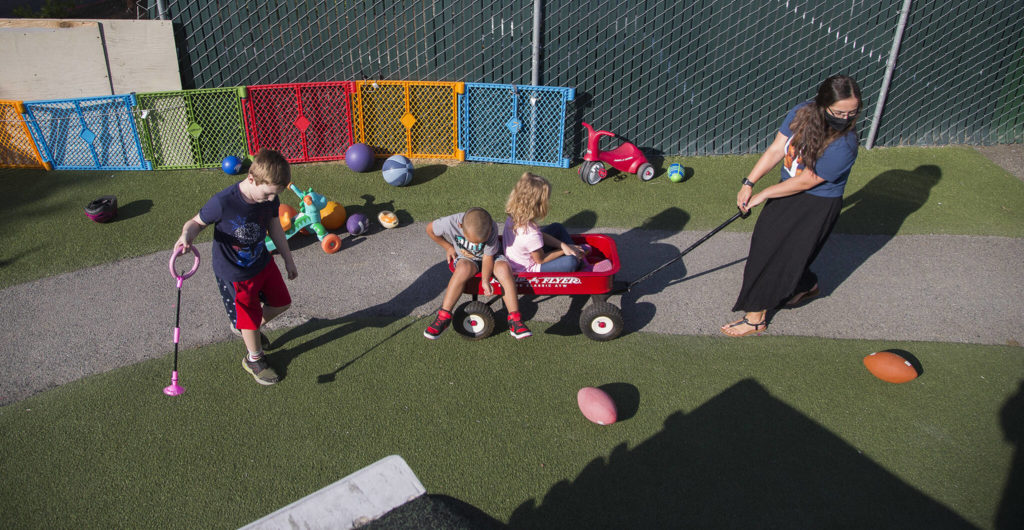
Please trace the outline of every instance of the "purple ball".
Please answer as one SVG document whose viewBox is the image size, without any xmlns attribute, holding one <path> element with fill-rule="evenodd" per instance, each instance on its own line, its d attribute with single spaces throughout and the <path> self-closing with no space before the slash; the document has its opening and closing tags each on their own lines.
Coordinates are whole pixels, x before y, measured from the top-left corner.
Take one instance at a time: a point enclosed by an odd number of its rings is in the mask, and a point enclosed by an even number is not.
<svg viewBox="0 0 1024 530">
<path fill-rule="evenodd" d="M 357 172 L 365 172 L 371 169 L 374 163 L 374 155 L 373 151 L 368 145 L 361 143 L 355 143 L 346 150 L 345 157 L 345 162 L 350 169 Z"/>
<path fill-rule="evenodd" d="M 354 213 L 347 218 L 346 227 L 349 233 L 354 236 L 364 233 L 369 227 L 369 220 L 365 215 L 358 213 Z"/>
</svg>

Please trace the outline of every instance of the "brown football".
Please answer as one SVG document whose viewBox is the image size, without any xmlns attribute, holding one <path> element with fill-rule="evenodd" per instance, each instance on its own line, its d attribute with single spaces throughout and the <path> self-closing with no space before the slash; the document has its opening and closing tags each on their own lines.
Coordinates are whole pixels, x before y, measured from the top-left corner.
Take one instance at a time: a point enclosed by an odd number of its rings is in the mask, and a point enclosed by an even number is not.
<svg viewBox="0 0 1024 530">
<path fill-rule="evenodd" d="M 905 358 L 897 354 L 886 351 L 882 351 L 873 353 L 864 357 L 863 362 L 868 371 L 881 380 L 892 383 L 904 383 L 915 379 L 918 375 L 916 368 Z"/>
</svg>

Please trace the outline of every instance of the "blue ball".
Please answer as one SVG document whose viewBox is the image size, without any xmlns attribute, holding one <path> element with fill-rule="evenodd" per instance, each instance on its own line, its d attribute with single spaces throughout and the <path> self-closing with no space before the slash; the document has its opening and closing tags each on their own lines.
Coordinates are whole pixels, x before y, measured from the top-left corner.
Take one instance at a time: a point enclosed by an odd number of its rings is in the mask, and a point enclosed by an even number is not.
<svg viewBox="0 0 1024 530">
<path fill-rule="evenodd" d="M 685 170 L 681 164 L 677 163 L 674 163 L 670 165 L 668 173 L 669 180 L 676 183 L 681 182 L 684 178 L 685 174 Z"/>
<path fill-rule="evenodd" d="M 414 165 L 404 156 L 400 155 L 393 155 L 384 162 L 382 171 L 384 178 L 388 184 L 398 187 L 407 185 L 412 181 Z"/>
<path fill-rule="evenodd" d="M 349 233 L 354 236 L 364 233 L 369 227 L 369 221 L 367 217 L 360 213 L 354 213 L 347 218 L 346 227 Z"/>
<path fill-rule="evenodd" d="M 236 175 L 241 170 L 242 166 L 242 161 L 238 157 L 232 156 L 226 156 L 222 161 L 222 170 L 227 174 L 232 175 Z"/>
<path fill-rule="evenodd" d="M 345 162 L 350 169 L 357 172 L 365 172 L 372 168 L 374 161 L 374 152 L 368 145 L 361 143 L 355 143 L 346 150 L 345 157 Z"/>
</svg>

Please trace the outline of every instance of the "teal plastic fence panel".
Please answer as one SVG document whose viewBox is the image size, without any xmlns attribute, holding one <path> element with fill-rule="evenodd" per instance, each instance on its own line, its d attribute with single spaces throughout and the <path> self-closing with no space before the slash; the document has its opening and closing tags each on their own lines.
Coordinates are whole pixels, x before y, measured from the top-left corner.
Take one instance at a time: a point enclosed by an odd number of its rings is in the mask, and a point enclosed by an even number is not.
<svg viewBox="0 0 1024 530">
<path fill-rule="evenodd" d="M 153 168 L 144 158 L 131 110 L 135 100 L 131 94 L 99 97 L 25 102 L 25 119 L 44 160 L 50 162 L 55 170 L 147 170 Z"/>
<path fill-rule="evenodd" d="M 572 88 L 472 83 L 465 83 L 465 95 L 460 96 L 459 144 L 466 154 L 466 160 L 497 162 L 567 168 L 571 158 L 564 155 L 566 103 L 574 99 L 576 93 Z"/>
</svg>

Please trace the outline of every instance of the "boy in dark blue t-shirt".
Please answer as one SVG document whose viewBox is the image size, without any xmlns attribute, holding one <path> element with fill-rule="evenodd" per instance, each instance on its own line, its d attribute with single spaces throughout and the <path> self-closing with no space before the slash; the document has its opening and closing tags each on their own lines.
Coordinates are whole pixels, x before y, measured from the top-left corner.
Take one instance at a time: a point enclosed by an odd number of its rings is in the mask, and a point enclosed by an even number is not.
<svg viewBox="0 0 1024 530">
<path fill-rule="evenodd" d="M 281 274 L 265 245 L 265 238 L 268 233 L 284 260 L 289 281 L 297 277 L 297 272 L 284 231 L 278 219 L 279 195 L 290 183 L 290 166 L 282 155 L 275 151 L 262 149 L 256 156 L 245 179 L 218 192 L 205 204 L 197 215 L 185 223 L 175 248 L 188 251 L 198 233 L 209 224 L 214 224 L 214 234 L 212 266 L 232 325 L 240 331 L 247 350 L 242 365 L 260 384 L 271 385 L 279 381 L 278 375 L 264 357 L 263 351 L 270 343 L 259 328 L 288 309 L 292 300 Z"/>
</svg>

